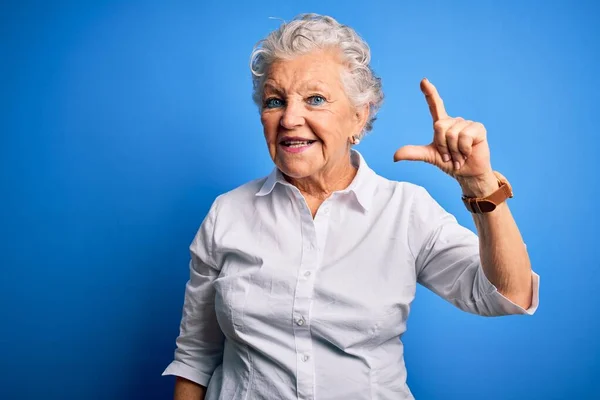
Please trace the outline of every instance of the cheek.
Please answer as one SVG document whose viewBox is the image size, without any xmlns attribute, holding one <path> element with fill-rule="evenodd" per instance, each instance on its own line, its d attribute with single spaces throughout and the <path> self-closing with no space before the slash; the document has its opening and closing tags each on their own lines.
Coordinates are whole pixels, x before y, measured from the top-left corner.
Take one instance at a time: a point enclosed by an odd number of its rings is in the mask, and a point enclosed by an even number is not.
<svg viewBox="0 0 600 400">
<path fill-rule="evenodd" d="M 279 123 L 277 117 L 273 115 L 267 115 L 265 116 L 261 116 L 261 122 L 263 126 L 263 130 L 265 137 L 268 142 L 275 141 L 277 137 L 278 127 Z"/>
<path fill-rule="evenodd" d="M 335 139 L 337 127 L 336 128 L 337 123 L 335 119 L 330 113 L 324 112 L 321 111 L 315 115 L 312 115 L 311 118 L 306 119 L 307 124 L 309 128 L 319 139 L 325 143 L 328 143 Z"/>
<path fill-rule="evenodd" d="M 341 123 L 345 130 L 352 129 L 356 127 L 357 122 L 355 113 L 353 109 L 345 109 L 341 114 L 339 119 Z"/>
<path fill-rule="evenodd" d="M 327 147 L 338 147 L 342 141 L 343 142 L 347 140 L 345 132 L 347 128 L 348 123 L 342 119 L 334 115 L 330 115 L 329 118 L 323 118 L 314 121 L 311 127 L 313 131 Z"/>
</svg>

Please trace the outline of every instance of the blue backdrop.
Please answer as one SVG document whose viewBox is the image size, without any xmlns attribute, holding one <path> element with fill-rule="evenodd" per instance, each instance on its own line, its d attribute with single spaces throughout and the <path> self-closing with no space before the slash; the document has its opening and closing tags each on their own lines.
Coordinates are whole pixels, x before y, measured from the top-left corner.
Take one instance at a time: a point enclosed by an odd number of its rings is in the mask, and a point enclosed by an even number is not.
<svg viewBox="0 0 600 400">
<path fill-rule="evenodd" d="M 419 288 L 405 338 L 409 385 L 418 399 L 599 399 L 600 348 L 598 343 L 599 261 L 597 204 L 600 166 L 598 159 L 598 8 L 591 2 L 508 1 L 330 2 L 312 1 L 296 2 L 99 2 L 3 2 L 0 6 L 0 322 L 0 399 L 165 399 L 171 397 L 173 378 L 159 376 L 172 358 L 188 272 L 188 246 L 214 197 L 245 182 L 267 174 L 272 168 L 251 94 L 249 55 L 254 43 L 280 24 L 275 18 L 289 19 L 301 12 L 326 13 L 353 27 L 372 45 L 374 70 L 382 76 L 386 100 L 373 132 L 358 147 L 372 167 L 384 177 L 421 184 L 465 225 L 474 227 L 461 202 L 457 183 L 426 163 L 392 163 L 393 152 L 403 144 L 427 144 L 431 138 L 430 115 L 418 87 L 424 75 L 437 85 L 450 113 L 484 122 L 489 132 L 493 165 L 510 179 L 517 196 L 509 202 L 529 249 L 535 270 L 541 275 L 541 305 L 534 317 L 483 318 L 462 313 L 425 289 Z"/>
</svg>

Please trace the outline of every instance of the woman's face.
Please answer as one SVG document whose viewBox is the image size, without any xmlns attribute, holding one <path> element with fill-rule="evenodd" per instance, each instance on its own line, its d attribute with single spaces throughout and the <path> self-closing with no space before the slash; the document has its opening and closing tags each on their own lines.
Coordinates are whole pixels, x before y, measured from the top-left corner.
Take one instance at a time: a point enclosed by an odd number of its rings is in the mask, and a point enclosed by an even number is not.
<svg viewBox="0 0 600 400">
<path fill-rule="evenodd" d="M 331 50 L 320 50 L 288 60 L 275 61 L 269 69 L 265 83 L 263 95 L 264 102 L 261 114 L 261 120 L 270 155 L 277 166 L 285 175 L 297 179 L 319 176 L 340 167 L 342 163 L 348 162 L 349 138 L 360 134 L 368 115 L 367 107 L 360 111 L 353 107 L 345 93 L 341 79 L 341 73 L 344 67 L 337 53 Z"/>
</svg>

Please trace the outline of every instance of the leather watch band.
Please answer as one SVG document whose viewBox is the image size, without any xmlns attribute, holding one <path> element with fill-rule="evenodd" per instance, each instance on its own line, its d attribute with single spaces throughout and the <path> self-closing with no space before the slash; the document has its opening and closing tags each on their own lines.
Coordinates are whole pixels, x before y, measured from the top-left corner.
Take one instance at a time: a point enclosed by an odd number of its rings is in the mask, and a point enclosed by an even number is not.
<svg viewBox="0 0 600 400">
<path fill-rule="evenodd" d="M 477 198 L 462 196 L 463 202 L 468 210 L 472 213 L 481 214 L 490 212 L 495 210 L 497 206 L 509 198 L 513 197 L 512 187 L 503 175 L 495 171 L 494 172 L 498 180 L 499 188 L 491 194 L 483 198 Z"/>
</svg>

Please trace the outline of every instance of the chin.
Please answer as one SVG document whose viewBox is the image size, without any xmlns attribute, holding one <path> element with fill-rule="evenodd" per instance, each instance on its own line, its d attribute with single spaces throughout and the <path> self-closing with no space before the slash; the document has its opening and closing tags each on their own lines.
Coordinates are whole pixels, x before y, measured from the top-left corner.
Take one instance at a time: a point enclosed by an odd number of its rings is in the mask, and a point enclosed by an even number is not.
<svg viewBox="0 0 600 400">
<path fill-rule="evenodd" d="M 291 161 L 287 160 L 283 161 L 277 163 L 277 167 L 281 170 L 282 173 L 289 177 L 297 179 L 301 179 L 312 175 L 316 172 L 315 168 L 309 163 L 298 160 Z"/>
</svg>

